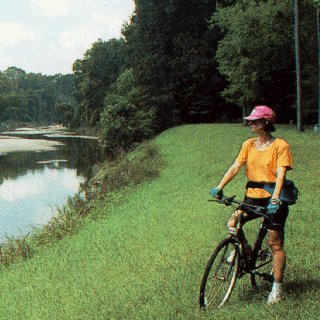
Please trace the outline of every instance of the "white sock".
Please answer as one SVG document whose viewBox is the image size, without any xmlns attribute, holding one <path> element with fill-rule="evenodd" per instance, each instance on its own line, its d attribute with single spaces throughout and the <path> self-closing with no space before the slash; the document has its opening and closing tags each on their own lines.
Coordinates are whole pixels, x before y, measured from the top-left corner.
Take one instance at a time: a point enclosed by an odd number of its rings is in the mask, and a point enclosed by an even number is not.
<svg viewBox="0 0 320 320">
<path fill-rule="evenodd" d="M 281 292 L 283 287 L 283 283 L 273 282 L 272 291 L 274 291 Z"/>
</svg>

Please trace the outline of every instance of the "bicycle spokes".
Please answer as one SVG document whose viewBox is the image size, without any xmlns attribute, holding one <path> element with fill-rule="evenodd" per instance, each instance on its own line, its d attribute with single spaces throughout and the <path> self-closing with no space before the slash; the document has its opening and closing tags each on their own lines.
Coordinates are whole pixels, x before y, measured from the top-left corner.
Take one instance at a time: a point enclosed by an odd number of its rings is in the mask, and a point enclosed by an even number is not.
<svg viewBox="0 0 320 320">
<path fill-rule="evenodd" d="M 266 240 L 264 240 L 262 244 L 261 248 L 258 252 L 255 263 L 254 269 L 251 273 L 251 282 L 252 286 L 257 287 L 265 287 L 267 282 L 272 282 L 273 280 L 272 266 L 273 256 L 269 247 Z"/>
<path fill-rule="evenodd" d="M 221 307 L 226 302 L 230 295 L 235 284 L 239 265 L 238 250 L 232 239 L 225 239 L 217 248 L 209 261 L 203 277 L 200 292 L 200 305 L 203 307 L 213 306 L 214 307 Z"/>
</svg>

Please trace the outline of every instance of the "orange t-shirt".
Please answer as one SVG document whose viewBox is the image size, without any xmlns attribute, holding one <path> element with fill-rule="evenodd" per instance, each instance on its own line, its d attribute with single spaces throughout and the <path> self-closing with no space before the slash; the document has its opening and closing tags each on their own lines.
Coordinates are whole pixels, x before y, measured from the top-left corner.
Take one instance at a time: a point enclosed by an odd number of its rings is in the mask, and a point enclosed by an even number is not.
<svg viewBox="0 0 320 320">
<path fill-rule="evenodd" d="M 252 138 L 245 141 L 243 144 L 239 154 L 236 159 L 241 165 L 246 164 L 245 171 L 248 180 L 256 182 L 276 182 L 276 172 L 278 167 L 285 167 L 290 171 L 292 168 L 292 158 L 289 145 L 287 142 L 280 138 L 276 138 L 269 147 L 263 150 L 257 150 L 255 146 L 256 138 Z M 247 196 L 253 198 L 263 198 L 272 196 L 268 192 L 263 189 L 257 188 L 248 188 L 246 194 Z"/>
</svg>

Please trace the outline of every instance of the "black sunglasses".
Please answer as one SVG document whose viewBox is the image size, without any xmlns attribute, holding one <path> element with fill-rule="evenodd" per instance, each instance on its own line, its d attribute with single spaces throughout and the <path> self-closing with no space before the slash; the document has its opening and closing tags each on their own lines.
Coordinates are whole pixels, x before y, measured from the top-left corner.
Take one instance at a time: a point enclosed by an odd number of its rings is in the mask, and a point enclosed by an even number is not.
<svg viewBox="0 0 320 320">
<path fill-rule="evenodd" d="M 258 123 L 260 119 L 256 119 L 258 120 L 249 120 L 248 123 L 257 124 Z"/>
</svg>

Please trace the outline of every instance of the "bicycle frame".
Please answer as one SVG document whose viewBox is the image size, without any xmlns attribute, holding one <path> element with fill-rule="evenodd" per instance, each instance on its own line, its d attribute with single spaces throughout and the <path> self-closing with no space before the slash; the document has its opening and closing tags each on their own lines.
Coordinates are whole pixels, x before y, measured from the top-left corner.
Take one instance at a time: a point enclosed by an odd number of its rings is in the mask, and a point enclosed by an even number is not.
<svg viewBox="0 0 320 320">
<path fill-rule="evenodd" d="M 260 248 L 261 250 L 262 243 L 267 233 L 267 228 L 263 220 L 260 225 L 260 227 L 256 240 L 254 244 L 252 255 L 252 259 L 255 261 L 257 259 Z"/>
<path fill-rule="evenodd" d="M 248 256 L 243 248 L 244 248 L 244 243 L 241 237 L 231 236 L 238 244 L 240 254 L 240 258 L 244 260 L 246 266 L 240 265 L 240 274 L 239 272 L 240 277 L 247 273 L 253 274 L 253 273 L 259 276 L 265 276 L 256 271 L 271 262 L 267 260 L 265 263 L 261 264 L 256 268 L 250 264 L 253 263 L 257 260 L 264 239 L 267 234 L 267 228 L 265 222 L 266 217 L 263 214 L 262 216 L 264 219 L 260 224 L 258 233 L 254 242 L 251 254 Z M 241 215 L 240 220 L 238 224 L 241 226 Z M 253 211 L 256 213 L 258 211 Z"/>
</svg>

